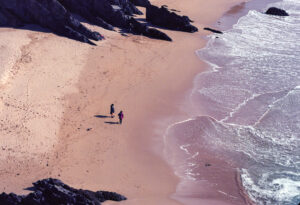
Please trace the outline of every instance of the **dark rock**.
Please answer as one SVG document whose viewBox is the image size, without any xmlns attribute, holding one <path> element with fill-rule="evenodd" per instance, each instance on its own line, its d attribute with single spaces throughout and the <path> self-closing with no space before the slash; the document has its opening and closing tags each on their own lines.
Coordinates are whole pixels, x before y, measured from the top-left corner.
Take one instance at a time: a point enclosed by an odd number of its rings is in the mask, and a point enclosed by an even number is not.
<svg viewBox="0 0 300 205">
<path fill-rule="evenodd" d="M 122 28 L 126 27 L 128 23 L 127 22 L 130 17 L 123 12 L 121 8 L 122 7 L 111 5 L 111 3 L 107 0 L 87 0 L 83 1 L 79 0 L 59 0 L 62 5 L 67 9 L 82 16 L 93 23 L 97 24 L 97 22 L 94 22 L 94 19 L 97 19 L 103 22 L 112 28 L 112 26 L 120 27 Z M 103 25 L 98 25 L 101 26 Z"/>
<path fill-rule="evenodd" d="M 289 15 L 285 10 L 274 7 L 269 8 L 266 12 L 266 14 L 272 15 L 283 16 L 289 16 Z"/>
<path fill-rule="evenodd" d="M 19 196 L 13 193 L 8 194 L 4 193 L 3 192 L 0 196 L 0 204 L 7 205 L 12 205 L 21 204 L 23 199 L 23 196 Z"/>
<path fill-rule="evenodd" d="M 133 4 L 137 6 L 146 7 L 150 5 L 150 4 L 149 0 L 130 0 Z"/>
<path fill-rule="evenodd" d="M 23 202 L 19 204 L 30 205 L 39 205 L 43 203 L 44 201 L 43 194 L 42 192 L 37 190 L 37 191 L 34 192 L 29 194 L 25 197 L 24 198 L 21 202 Z"/>
<path fill-rule="evenodd" d="M 17 27 L 26 24 L 36 24 L 49 29 L 60 35 L 61 35 L 77 40 L 88 43 L 93 44 L 89 39 L 97 40 L 101 40 L 103 38 L 99 33 L 91 31 L 81 24 L 77 19 L 73 18 L 67 10 L 56 0 L 0 0 L 0 15 L 1 21 L 0 26 L 10 26 Z"/>
<path fill-rule="evenodd" d="M 24 25 L 21 20 L 8 11 L 8 10 L 0 8 L 0 26 L 10 26 L 19 27 L 24 26 Z"/>
<path fill-rule="evenodd" d="M 103 202 L 107 200 L 119 201 L 126 200 L 126 197 L 123 196 L 114 192 L 100 191 L 95 192 L 87 190 L 75 189 L 61 182 L 60 180 L 49 178 L 33 183 L 34 187 L 33 186 L 34 191 L 26 196 L 19 196 L 13 193 L 9 194 L 3 193 L 0 196 L 0 204 L 7 205 L 62 205 L 66 204 L 71 205 L 99 205 Z"/>
<path fill-rule="evenodd" d="M 206 30 L 210 31 L 214 33 L 222 34 L 224 33 L 218 30 L 213 29 L 206 27 L 203 29 Z"/>
<path fill-rule="evenodd" d="M 114 192 L 101 191 L 97 191 L 96 194 L 97 198 L 108 200 L 115 201 L 122 201 L 127 199 L 123 196 Z"/>
<path fill-rule="evenodd" d="M 135 6 L 131 1 L 127 0 L 110 0 L 110 2 L 112 5 L 116 5 L 120 7 L 126 15 L 131 15 L 136 14 L 140 15 L 143 14 L 140 10 L 135 7 Z"/>
<path fill-rule="evenodd" d="M 105 21 L 105 20 L 101 18 L 101 15 L 99 15 L 97 10 L 96 8 L 100 6 L 96 5 L 97 7 L 92 6 L 95 4 L 90 0 L 85 1 L 71 0 L 58 0 L 64 7 L 70 11 L 70 12 L 75 13 L 83 17 L 89 21 L 91 23 L 99 26 L 109 30 L 113 30 L 113 26 Z M 111 6 L 110 6 L 109 2 L 104 1 L 103 4 L 103 6 L 109 8 L 109 10 Z M 106 9 L 102 9 L 103 11 Z"/>
<path fill-rule="evenodd" d="M 117 0 L 87 0 L 83 1 L 79 0 L 59 0 L 62 5 L 66 8 L 73 12 L 78 14 L 91 21 L 96 18 L 104 22 L 109 28 L 113 28 L 113 26 L 118 27 L 124 29 L 129 32 L 136 34 L 158 39 L 165 40 L 170 40 L 170 38 L 165 34 L 155 29 L 155 30 L 151 29 L 137 21 L 131 16 L 125 13 L 121 4 L 131 4 L 132 7 L 134 5 L 127 1 Z M 112 2 L 116 2 L 120 5 L 113 5 Z M 94 22 L 96 24 L 100 26 L 99 24 Z"/>
<path fill-rule="evenodd" d="M 126 19 L 130 19 L 125 15 L 142 14 L 132 3 L 127 0 L 87 0 L 83 1 L 79 0 L 58 0 L 65 8 L 74 13 L 78 14 L 86 19 L 90 22 L 94 24 L 113 31 L 113 26 L 125 28 L 126 24 Z"/>
<path fill-rule="evenodd" d="M 191 32 L 197 31 L 196 27 L 190 25 L 191 20 L 186 16 L 179 16 L 173 12 L 169 12 L 166 7 L 159 8 L 151 5 L 148 0 L 62 0 L 0 0 L 0 26 L 20 27 L 29 24 L 36 24 L 42 27 L 46 28 L 55 33 L 64 36 L 80 41 L 95 45 L 91 40 L 100 40 L 105 38 L 97 32 L 94 32 L 87 28 L 74 16 L 70 13 L 78 14 L 91 23 L 102 27 L 106 29 L 112 30 L 116 27 L 120 28 L 124 34 L 128 32 L 153 38 L 170 41 L 172 39 L 164 33 L 154 28 L 150 28 L 145 24 L 137 21 L 132 17 L 136 14 L 142 14 L 136 6 L 142 6 L 147 7 L 147 19 L 153 24 L 172 29 Z"/>
<path fill-rule="evenodd" d="M 148 37 L 162 40 L 171 41 L 172 41 L 172 39 L 164 33 L 156 29 L 150 28 L 138 22 L 133 18 L 131 18 L 130 21 L 130 29 L 131 29 L 133 33 L 140 34 L 141 34 Z"/>
<path fill-rule="evenodd" d="M 163 40 L 169 41 L 173 41 L 172 40 L 169 36 L 162 32 L 157 30 L 158 29 L 149 28 L 148 27 L 147 32 L 144 33 L 144 35 L 149 37 L 152 38 Z"/>
<path fill-rule="evenodd" d="M 170 12 L 164 5 L 160 8 L 156 6 L 150 5 L 146 7 L 146 20 L 155 25 L 167 28 L 169 29 L 182 31 L 189 32 L 195 32 L 199 30 L 194 26 L 189 23 L 193 22 L 186 16 L 181 16 L 173 12 Z"/>
</svg>

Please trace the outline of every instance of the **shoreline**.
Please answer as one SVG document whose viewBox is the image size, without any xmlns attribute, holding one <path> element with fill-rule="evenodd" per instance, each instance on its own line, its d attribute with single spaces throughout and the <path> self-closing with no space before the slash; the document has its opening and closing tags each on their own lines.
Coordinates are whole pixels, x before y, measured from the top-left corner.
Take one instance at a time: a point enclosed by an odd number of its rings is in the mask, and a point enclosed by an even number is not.
<svg viewBox="0 0 300 205">
<path fill-rule="evenodd" d="M 29 170 L 23 183 L 14 184 L 7 190 L 21 190 L 25 184 L 30 185 L 37 177 L 56 177 L 73 186 L 93 190 L 106 189 L 124 194 L 129 200 L 120 203 L 127 204 L 151 204 L 155 203 L 180 204 L 169 197 L 174 193 L 179 179 L 174 175 L 172 170 L 162 158 L 162 129 L 175 120 L 184 119 L 191 114 L 177 108 L 185 105 L 184 99 L 191 86 L 191 81 L 204 65 L 196 55 L 195 51 L 206 44 L 206 40 L 202 39 L 210 32 L 202 31 L 203 25 L 211 25 L 220 17 L 220 13 L 242 1 L 234 0 L 229 3 L 224 1 L 205 5 L 213 11 L 215 5 L 221 5 L 214 14 L 200 21 L 203 16 L 195 14 L 202 12 L 197 9 L 182 9 L 182 14 L 190 16 L 195 22 L 200 31 L 194 34 L 166 31 L 173 38 L 174 42 L 170 43 L 154 40 L 139 36 L 122 37 L 120 34 L 100 29 L 101 33 L 107 36 L 107 40 L 98 43 L 97 47 L 84 46 L 89 52 L 87 62 L 84 69 L 78 68 L 81 72 L 78 84 L 71 81 L 70 85 L 77 85 L 70 93 L 65 94 L 62 100 L 64 107 L 62 122 L 58 135 L 60 140 L 55 152 L 50 153 L 42 163 L 48 166 Z M 124 109 L 125 115 L 124 124 L 120 127 L 105 122 L 112 122 L 111 118 L 98 118 L 94 115 L 107 115 L 110 103 L 116 103 L 116 110 Z M 185 2 L 162 0 L 153 2 L 160 5 L 167 4 L 169 8 L 180 9 Z M 10 176 L 7 182 L 20 180 L 14 176 Z M 67 46 L 74 43 L 66 39 L 60 39 L 61 43 L 67 41 Z M 82 44 L 74 42 L 79 51 Z M 174 82 L 173 85 L 165 86 L 165 82 Z M 30 171 L 36 171 L 39 170 L 39 174 L 31 174 Z M 202 2 L 191 1 L 197 6 Z M 115 204 L 115 202 L 107 202 L 104 204 Z M 120 56 L 119 62 L 113 61 Z M 183 58 L 189 62 L 184 62 L 179 58 Z M 151 65 L 145 65 L 145 59 Z M 58 38 L 50 34 L 52 39 Z M 142 161 L 148 163 L 141 166 Z M 75 64 L 70 61 L 71 66 Z M 136 59 L 137 55 L 141 59 Z M 159 119 L 164 119 L 162 123 Z"/>
<path fill-rule="evenodd" d="M 261 6 L 257 9 L 252 9 L 247 15 L 240 19 L 233 29 L 227 32 L 222 43 L 217 39 L 212 39 L 208 46 L 203 52 L 199 51 L 199 56 L 203 56 L 208 61 L 220 66 L 215 70 L 199 76 L 199 98 L 203 105 L 212 98 L 212 104 L 217 106 L 216 110 L 208 110 L 207 115 L 215 117 L 218 121 L 210 123 L 213 127 L 208 127 L 207 133 L 203 134 L 216 150 L 222 150 L 225 156 L 240 168 L 244 191 L 248 191 L 249 196 L 253 201 L 269 203 L 297 203 L 297 191 L 292 191 L 294 180 L 293 175 L 298 169 L 285 164 L 285 160 L 279 160 L 282 153 L 275 156 L 268 150 L 284 150 L 291 145 L 298 142 L 288 143 L 282 148 L 275 143 L 271 143 L 267 146 L 266 138 L 271 138 L 272 140 L 288 138 L 281 129 L 280 125 L 293 126 L 294 122 L 298 120 L 297 117 L 282 122 L 281 120 L 286 113 L 291 112 L 284 109 L 294 110 L 295 106 L 290 106 L 286 99 L 292 97 L 299 100 L 299 93 L 293 91 L 298 84 L 293 78 L 283 83 L 278 83 L 282 79 L 289 78 L 284 75 L 277 79 L 273 71 L 279 72 L 282 68 L 286 74 L 294 69 L 299 59 L 293 59 L 293 44 L 289 44 L 291 36 L 287 35 L 282 36 L 283 33 L 298 33 L 293 31 L 297 26 L 295 16 L 299 17 L 299 10 L 294 1 L 272 1 Z M 266 15 L 265 11 L 271 7 L 284 8 L 292 17 L 280 18 Z M 285 89 L 288 93 L 285 97 L 278 97 L 277 101 L 266 102 L 269 95 Z M 281 177 L 282 183 L 277 191 L 269 192 L 277 179 Z M 282 48 L 277 57 L 277 51 L 273 46 L 273 42 L 282 42 Z M 284 154 L 291 162 L 295 161 L 293 151 Z M 284 59 L 286 54 L 288 65 L 277 63 L 277 59 Z M 280 172 L 276 166 L 272 166 L 275 162 L 284 164 Z M 284 173 L 284 169 L 291 170 L 289 174 L 283 177 L 280 173 Z M 237 98 L 226 98 L 231 91 Z M 266 109 L 252 115 L 252 109 L 257 110 Z M 261 53 L 267 54 L 270 58 L 261 58 Z M 280 114 L 274 114 L 273 104 Z M 214 95 L 214 90 L 221 91 L 220 95 Z M 280 27 L 288 22 L 291 27 Z M 270 35 L 260 29 L 269 29 Z M 283 194 L 282 187 L 286 187 L 288 191 Z M 263 86 L 267 84 L 271 85 L 269 89 Z M 243 94 L 244 90 L 250 94 L 248 96 Z M 273 119 L 276 124 L 271 123 L 268 119 Z M 264 131 L 268 129 L 274 131 L 269 133 Z M 290 133 L 296 132 L 292 127 Z M 217 83 L 210 83 L 214 79 Z M 274 58 L 273 52 L 276 53 L 276 58 Z M 247 131 L 253 128 L 254 132 Z M 273 108 L 267 107 L 269 103 Z M 242 101 L 238 98 L 243 96 Z M 255 39 L 262 41 L 252 41 Z"/>
<path fill-rule="evenodd" d="M 232 28 L 232 26 L 236 24 L 240 18 L 244 16 L 251 10 L 256 10 L 262 12 L 264 12 L 268 5 L 272 3 L 278 2 L 280 0 L 272 0 L 268 2 L 262 2 L 255 0 L 250 1 L 237 3 L 237 4 L 233 6 L 220 18 L 214 23 L 207 26 L 213 26 L 210 28 L 216 28 L 217 30 L 226 31 Z M 236 169 L 235 174 L 234 180 L 238 189 L 238 193 L 245 203 L 242 204 L 254 205 L 256 202 L 251 199 L 242 183 L 242 177 L 241 179 L 240 169 Z M 185 197 L 184 192 L 182 196 L 174 194 L 174 198 L 177 198 L 177 200 L 183 199 L 184 204 L 192 205 L 201 202 L 211 204 L 226 204 L 228 203 L 221 199 L 217 201 L 217 197 L 213 197 L 206 199 L 206 197 L 201 197 L 195 198 L 195 201 L 191 200 L 189 202 L 189 196 Z M 179 124 L 188 121 L 195 119 L 197 116 L 201 116 L 201 111 L 198 111 L 197 115 L 193 116 L 189 118 L 182 121 L 178 121 L 175 123 L 170 125 L 170 127 L 179 123 Z M 210 71 L 214 67 L 208 62 L 200 57 L 199 58 L 200 60 L 205 62 L 206 66 Z M 206 152 L 204 148 L 200 153 Z M 203 47 L 196 50 L 195 52 L 202 49 Z M 230 201 L 228 204 L 235 204 L 234 202 L 230 203 Z M 201 72 L 196 75 L 199 75 L 203 72 Z M 203 183 L 202 186 L 206 186 Z M 194 79 L 198 78 L 196 76 Z M 211 150 L 207 150 L 208 152 Z"/>
<path fill-rule="evenodd" d="M 239 19 L 244 16 L 251 10 L 256 10 L 262 12 L 263 12 L 268 8 L 267 5 L 277 2 L 279 2 L 279 0 L 271 0 L 262 2 L 258 0 L 249 0 L 251 1 L 242 2 L 238 3 L 230 8 L 227 12 L 225 12 L 223 16 L 220 18 L 214 23 L 209 26 L 213 26 L 213 28 L 217 28 L 217 30 L 226 31 L 232 29 L 233 26 L 237 23 L 238 23 Z M 245 204 L 252 205 L 257 204 L 251 198 L 248 194 L 247 191 L 243 185 L 241 176 L 240 172 L 242 171 L 238 168 L 235 172 L 236 176 L 235 177 L 236 184 L 238 188 L 239 192 L 239 193 L 245 202 Z M 209 70 L 213 69 L 213 65 L 210 65 L 209 61 L 205 61 L 208 59 L 202 59 L 199 55 L 199 59 L 207 64 L 208 70 Z M 202 75 L 199 72 L 195 78 L 196 79 L 198 75 Z M 195 51 L 196 52 L 202 49 L 203 47 Z M 200 117 L 201 113 L 196 115 Z"/>
<path fill-rule="evenodd" d="M 255 205 L 255 203 L 250 197 L 247 193 L 246 189 L 243 187 L 242 180 L 240 172 L 240 170 L 238 170 L 236 174 L 237 174 L 236 177 L 237 184 L 239 187 L 240 193 L 241 195 L 244 199 L 246 204 L 249 205 Z"/>
</svg>

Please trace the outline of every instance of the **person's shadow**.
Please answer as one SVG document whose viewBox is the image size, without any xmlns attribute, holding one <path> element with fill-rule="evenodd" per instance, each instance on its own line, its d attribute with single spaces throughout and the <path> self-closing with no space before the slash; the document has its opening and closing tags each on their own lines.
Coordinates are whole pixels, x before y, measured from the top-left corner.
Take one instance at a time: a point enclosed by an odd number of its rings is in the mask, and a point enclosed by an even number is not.
<svg viewBox="0 0 300 205">
<path fill-rule="evenodd" d="M 111 118 L 111 116 L 101 115 L 94 115 L 94 117 L 99 118 Z"/>
<path fill-rule="evenodd" d="M 106 121 L 105 123 L 108 124 L 119 124 L 119 122 Z"/>
<path fill-rule="evenodd" d="M 106 119 L 107 118 L 111 118 L 111 116 L 103 115 L 94 115 L 94 117 L 99 118 Z M 106 124 L 111 124 L 111 125 L 115 124 L 119 124 L 119 122 L 113 121 L 105 121 Z"/>
</svg>

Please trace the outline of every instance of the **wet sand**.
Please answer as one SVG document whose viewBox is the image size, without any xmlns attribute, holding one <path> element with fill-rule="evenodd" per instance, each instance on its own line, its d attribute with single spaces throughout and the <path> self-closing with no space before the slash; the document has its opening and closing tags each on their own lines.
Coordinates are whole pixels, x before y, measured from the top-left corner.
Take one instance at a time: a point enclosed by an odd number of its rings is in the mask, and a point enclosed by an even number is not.
<svg viewBox="0 0 300 205">
<path fill-rule="evenodd" d="M 177 174 L 182 179 L 177 187 L 176 193 L 171 196 L 186 205 L 207 204 L 218 204 L 222 205 L 233 204 L 252 204 L 252 203 L 245 193 L 241 183 L 239 170 L 237 165 L 232 162 L 232 158 L 226 157 L 223 152 L 219 149 L 212 148 L 204 137 L 212 127 L 210 122 L 206 120 L 206 117 L 201 116 L 182 122 L 177 123 L 169 127 L 165 137 L 167 154 L 169 160 L 175 169 Z"/>
<path fill-rule="evenodd" d="M 180 204 L 169 196 L 175 192 L 179 180 L 163 156 L 163 134 L 168 125 L 178 120 L 187 118 L 192 114 L 181 108 L 185 106 L 188 91 L 192 86 L 194 76 L 206 67 L 196 56 L 194 51 L 205 45 L 204 36 L 210 33 L 201 28 L 213 24 L 228 8 L 241 1 L 227 0 L 206 2 L 197 0 L 181 1 L 160 0 L 151 2 L 158 5 L 166 4 L 193 19 L 200 32 L 193 34 L 164 30 L 173 39 L 172 43 L 131 35 L 124 37 L 118 33 L 91 26 L 106 37 L 105 41 L 98 42 L 96 47 L 74 41 L 51 34 L 25 30 L 0 29 L 0 33 L 17 32 L 19 36 L 12 38 L 24 39 L 18 46 L 12 45 L 17 54 L 13 68 L 17 66 L 17 72 L 13 72 L 1 86 L 1 127 L 0 134 L 1 142 L 0 149 L 1 155 L 0 168 L 1 191 L 23 193 L 23 188 L 29 187 L 34 180 L 50 177 L 59 178 L 73 187 L 95 190 L 111 190 L 125 195 L 129 199 L 119 204 Z M 108 117 L 110 103 L 115 103 L 116 111 L 123 110 L 125 117 L 122 125 L 116 124 L 117 119 Z"/>
</svg>

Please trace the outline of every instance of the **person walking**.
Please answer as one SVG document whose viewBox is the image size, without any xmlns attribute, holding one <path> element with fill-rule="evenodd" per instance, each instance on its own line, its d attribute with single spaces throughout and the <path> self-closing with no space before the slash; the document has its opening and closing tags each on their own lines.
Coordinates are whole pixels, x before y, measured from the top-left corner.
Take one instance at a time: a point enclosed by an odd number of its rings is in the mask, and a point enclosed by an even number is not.
<svg viewBox="0 0 300 205">
<path fill-rule="evenodd" d="M 122 124 L 122 121 L 124 117 L 123 111 L 120 111 L 119 115 L 118 113 L 119 120 L 119 124 Z"/>
<path fill-rule="evenodd" d="M 110 108 L 110 112 L 111 118 L 114 118 L 115 108 L 114 109 L 114 104 L 111 104 Z"/>
</svg>

